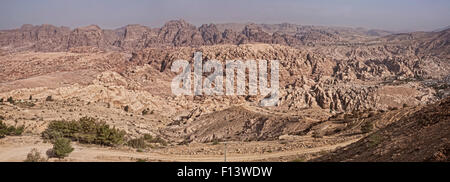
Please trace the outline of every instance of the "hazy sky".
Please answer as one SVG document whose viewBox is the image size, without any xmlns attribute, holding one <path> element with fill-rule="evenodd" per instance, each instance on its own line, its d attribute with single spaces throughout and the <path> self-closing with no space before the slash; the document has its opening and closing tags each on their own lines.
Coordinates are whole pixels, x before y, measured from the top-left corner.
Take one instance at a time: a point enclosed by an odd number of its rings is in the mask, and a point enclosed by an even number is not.
<svg viewBox="0 0 450 182">
<path fill-rule="evenodd" d="M 158 27 L 168 20 L 183 19 L 198 26 L 204 23 L 222 23 L 233 22 L 244 23 L 248 22 L 263 23 L 279 23 L 286 22 L 298 24 L 317 25 L 328 25 L 375 28 L 399 31 L 412 30 L 432 30 L 450 25 L 450 0 L 276 0 L 149 0 L 12 0 L 0 0 L 0 29 L 7 29 L 19 27 L 23 24 L 50 24 L 74 27 L 96 24 L 104 28 L 117 28 L 129 24 L 140 24 L 154 27 Z"/>
</svg>

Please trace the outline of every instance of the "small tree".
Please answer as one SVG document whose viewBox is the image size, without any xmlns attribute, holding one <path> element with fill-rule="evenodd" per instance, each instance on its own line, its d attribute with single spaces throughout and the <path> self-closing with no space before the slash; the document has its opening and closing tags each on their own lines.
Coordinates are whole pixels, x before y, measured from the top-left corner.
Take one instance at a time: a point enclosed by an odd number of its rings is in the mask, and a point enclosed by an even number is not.
<svg viewBox="0 0 450 182">
<path fill-rule="evenodd" d="M 124 108 L 124 111 L 128 112 L 129 110 L 129 106 L 127 104 Z"/>
<path fill-rule="evenodd" d="M 66 138 L 58 138 L 54 140 L 53 145 L 52 151 L 52 155 L 58 158 L 63 158 L 68 156 L 74 149 L 71 145 L 70 140 Z"/>
<path fill-rule="evenodd" d="M 29 97 L 29 100 L 32 100 L 33 98 L 31 94 Z"/>
</svg>

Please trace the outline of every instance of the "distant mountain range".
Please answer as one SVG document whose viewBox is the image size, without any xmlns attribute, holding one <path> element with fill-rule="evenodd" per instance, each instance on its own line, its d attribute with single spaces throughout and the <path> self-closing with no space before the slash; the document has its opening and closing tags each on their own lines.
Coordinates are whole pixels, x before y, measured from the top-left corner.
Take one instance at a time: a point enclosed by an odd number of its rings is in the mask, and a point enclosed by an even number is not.
<svg viewBox="0 0 450 182">
<path fill-rule="evenodd" d="M 235 23 L 221 24 L 203 24 L 199 28 L 183 20 L 173 20 L 168 22 L 159 28 L 152 28 L 140 25 L 129 25 L 113 30 L 107 29 L 103 29 L 96 25 L 93 25 L 71 29 L 67 27 L 58 27 L 51 25 L 24 25 L 18 29 L 0 31 L 0 45 L 2 49 L 18 51 L 24 50 L 47 51 L 66 51 L 73 47 L 86 46 L 91 46 L 106 50 L 113 50 L 128 51 L 150 47 L 181 46 L 196 46 L 222 44 L 268 43 L 294 46 L 311 46 L 319 44 L 354 43 L 358 43 L 393 34 L 393 32 L 381 30 L 358 28 L 315 26 L 298 25 L 286 23 L 278 24 L 256 24 L 252 23 L 242 24 Z"/>
</svg>

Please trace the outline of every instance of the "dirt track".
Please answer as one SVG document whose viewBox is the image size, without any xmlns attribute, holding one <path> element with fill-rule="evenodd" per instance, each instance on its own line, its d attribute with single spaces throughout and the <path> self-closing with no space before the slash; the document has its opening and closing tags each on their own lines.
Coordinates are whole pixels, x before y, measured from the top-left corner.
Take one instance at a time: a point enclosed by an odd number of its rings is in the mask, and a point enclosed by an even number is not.
<svg viewBox="0 0 450 182">
<path fill-rule="evenodd" d="M 224 160 L 222 155 L 170 155 L 153 152 L 138 152 L 117 150 L 109 148 L 79 145 L 74 143 L 73 145 L 75 149 L 70 155 L 70 157 L 66 158 L 69 161 L 134 161 L 139 158 L 151 161 L 174 161 L 197 162 L 219 162 Z M 256 161 L 265 159 L 304 154 L 314 153 L 326 150 L 332 150 L 336 148 L 345 146 L 357 141 L 359 139 L 354 139 L 339 144 L 320 147 L 287 151 L 259 154 L 232 154 L 227 156 L 227 161 Z M 33 144 L 27 143 L 26 145 L 22 143 L 9 144 L 0 144 L 0 161 L 23 161 L 26 157 L 27 153 L 33 148 L 38 149 L 41 153 L 45 155 L 45 151 L 51 148 L 51 144 L 47 143 L 36 142 L 39 140 L 35 138 L 31 139 L 35 141 Z M 31 138 L 27 137 L 28 142 Z"/>
</svg>

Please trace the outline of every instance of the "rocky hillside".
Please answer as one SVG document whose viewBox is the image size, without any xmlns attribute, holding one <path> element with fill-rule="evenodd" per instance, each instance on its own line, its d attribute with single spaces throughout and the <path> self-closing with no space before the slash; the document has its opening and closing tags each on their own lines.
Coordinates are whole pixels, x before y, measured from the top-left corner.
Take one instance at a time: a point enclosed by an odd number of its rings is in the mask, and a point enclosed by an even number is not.
<svg viewBox="0 0 450 182">
<path fill-rule="evenodd" d="M 423 80 L 435 79 L 442 80 L 445 84 L 449 84 L 442 79 L 448 75 L 450 66 L 448 60 L 425 58 L 413 58 L 409 56 L 398 55 L 390 58 L 390 54 L 384 54 L 382 51 L 377 59 L 335 59 L 329 58 L 319 53 L 312 52 L 308 50 L 279 45 L 257 44 L 204 46 L 197 48 L 190 48 L 186 47 L 165 49 L 155 48 L 149 48 L 134 52 L 130 60 L 131 63 L 139 65 L 150 65 L 153 70 L 148 72 L 159 72 L 165 75 L 174 75 L 169 69 L 174 60 L 183 59 L 192 61 L 194 51 L 201 51 L 203 55 L 203 60 L 210 60 L 214 59 L 222 61 L 237 59 L 248 60 L 252 59 L 273 60 L 280 60 L 280 79 L 281 95 L 280 106 L 286 109 L 299 109 L 316 107 L 333 111 L 348 111 L 371 108 L 376 109 L 386 109 L 390 107 L 400 107 L 404 104 L 415 105 L 420 103 L 424 104 L 438 100 L 437 91 L 429 86 L 424 85 Z M 139 75 L 139 72 L 134 72 L 134 75 Z"/>
<path fill-rule="evenodd" d="M 381 161 L 444 161 L 449 162 L 450 160 L 450 105 L 450 98 L 446 98 L 439 102 L 434 104 L 424 106 L 419 110 L 403 117 L 398 121 L 393 123 L 382 129 L 371 134 L 355 143 L 312 161 L 368 161 L 372 162 Z"/>
</svg>

